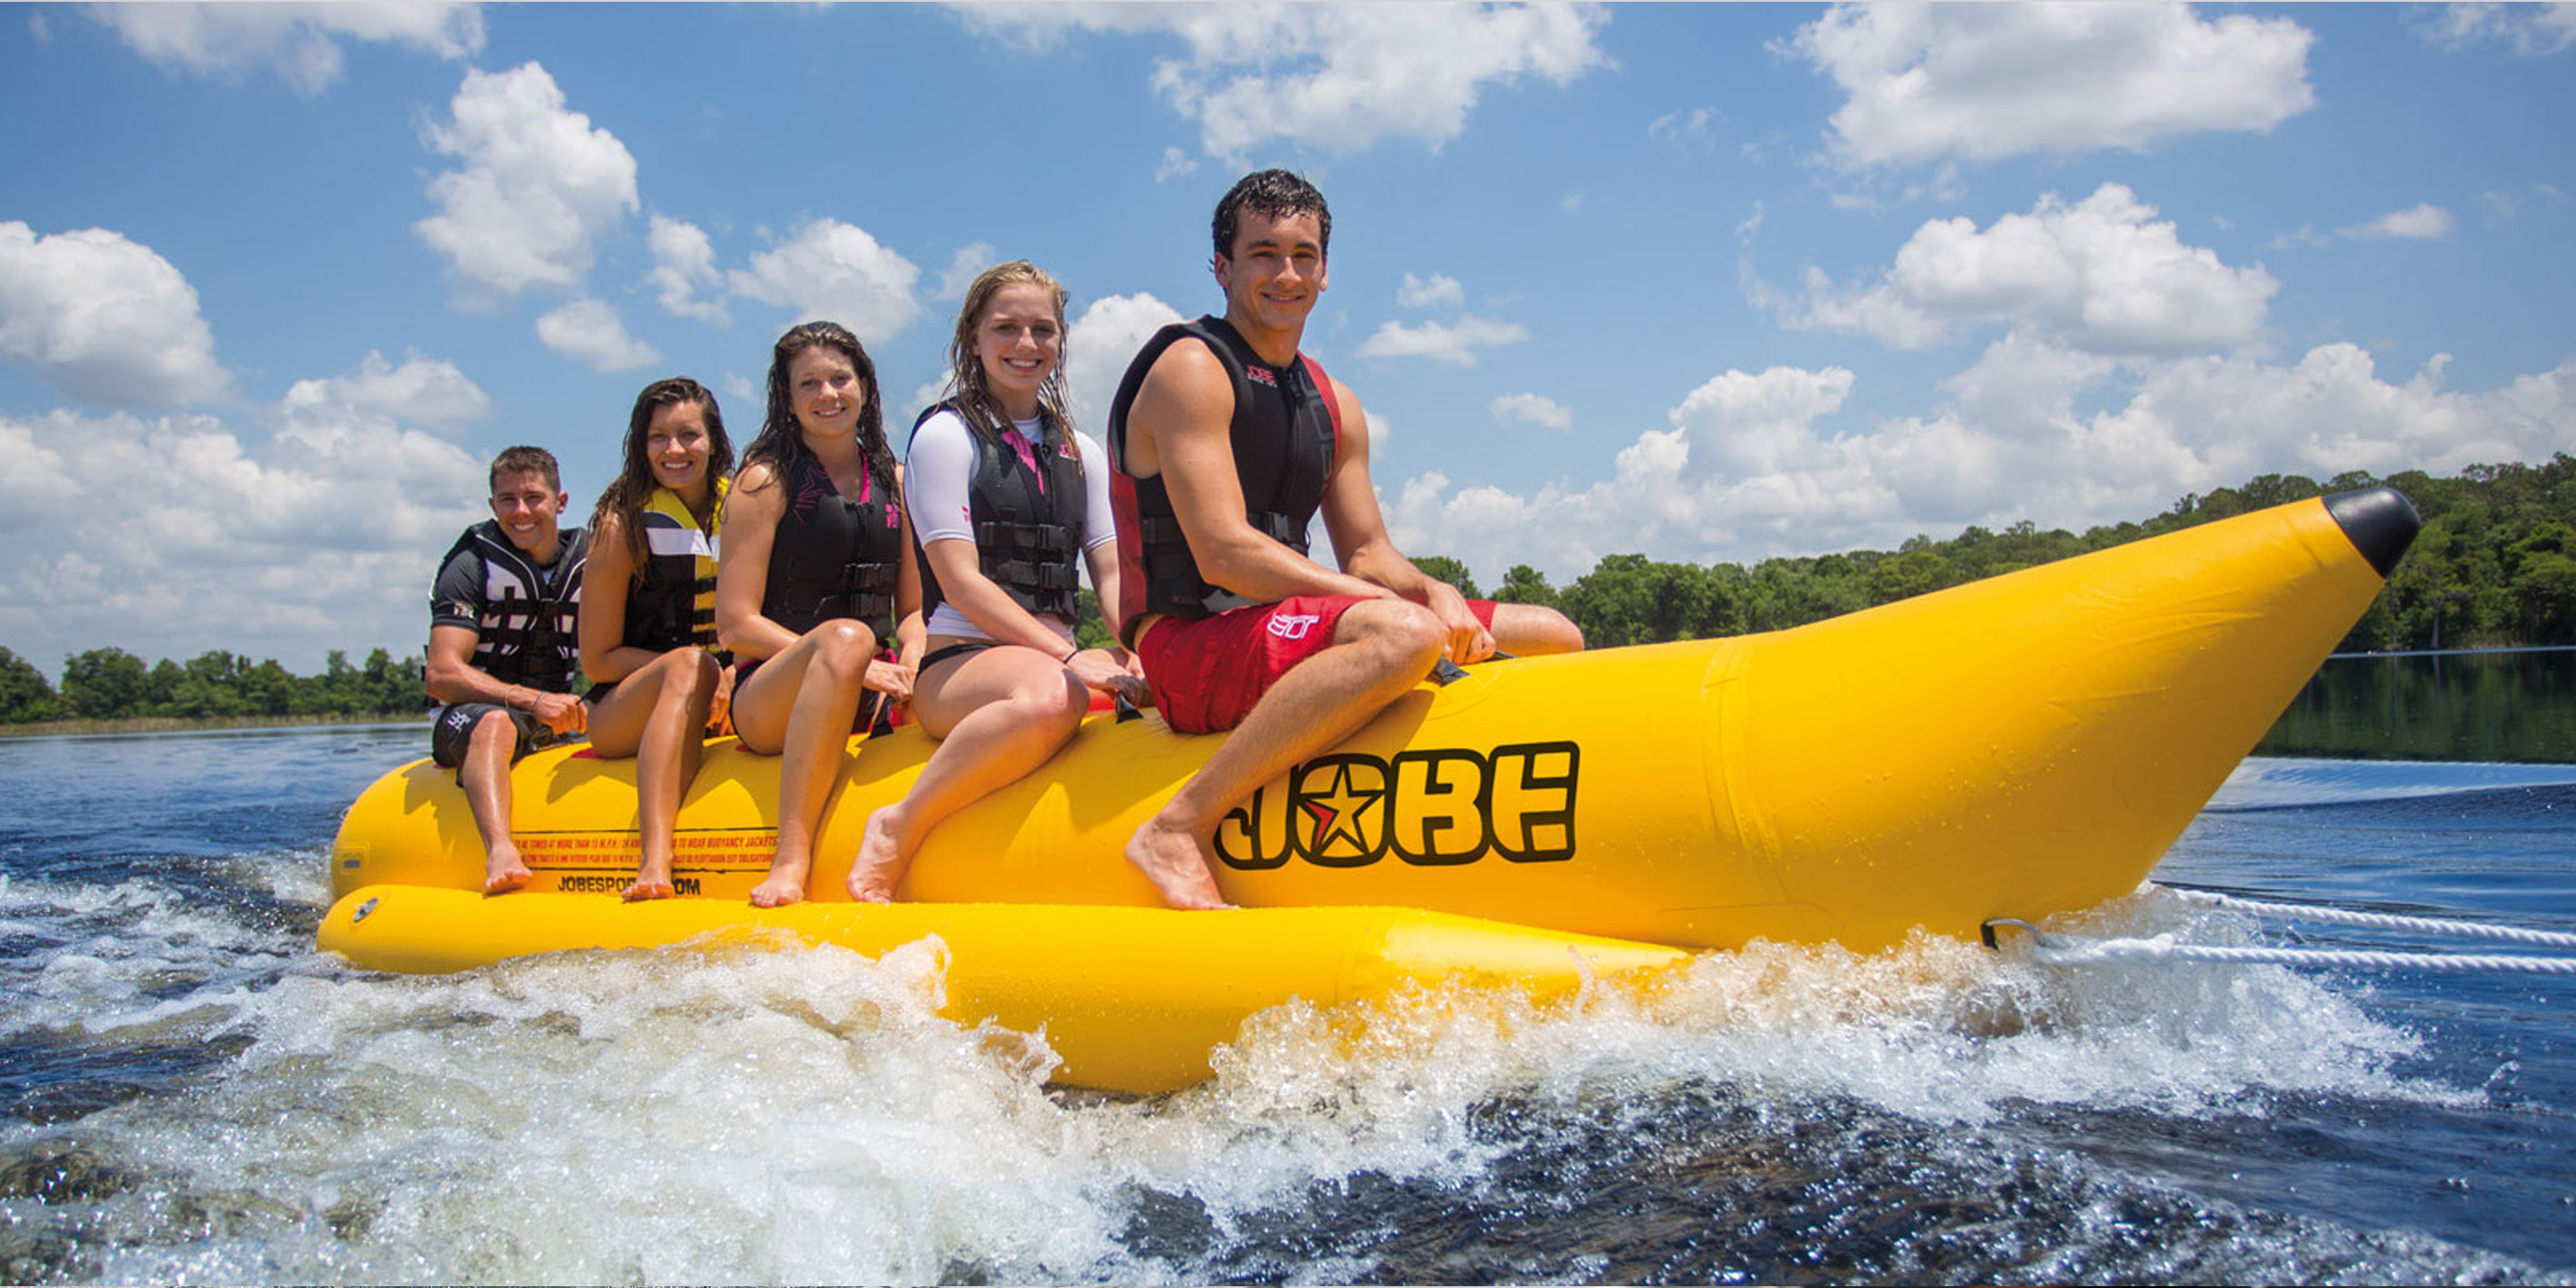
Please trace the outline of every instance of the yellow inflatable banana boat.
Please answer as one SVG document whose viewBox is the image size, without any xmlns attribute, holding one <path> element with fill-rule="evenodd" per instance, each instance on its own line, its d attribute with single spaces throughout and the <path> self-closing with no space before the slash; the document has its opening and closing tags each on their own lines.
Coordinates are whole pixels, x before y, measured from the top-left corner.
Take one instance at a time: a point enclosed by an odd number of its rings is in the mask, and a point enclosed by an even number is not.
<svg viewBox="0 0 2576 1288">
<path fill-rule="evenodd" d="M 767 926 L 872 952 L 935 933 L 949 946 L 951 1013 L 1047 1031 L 1076 1084 L 1154 1090 L 1205 1077 L 1207 1051 L 1248 1014 L 1295 994 L 1323 1004 L 1461 973 L 1560 993 L 1592 973 L 1632 970 L 1760 938 L 1880 949 L 1918 927 L 1964 938 L 1990 917 L 2039 918 L 2131 892 L 2371 601 L 2418 526 L 2402 496 L 2377 488 L 2258 512 L 1787 631 L 1486 664 L 1444 687 L 1427 682 L 1350 739 L 1255 792 L 1218 831 L 1218 884 L 1243 912 L 1167 913 L 1119 851 L 1220 741 L 1095 716 L 1049 767 L 948 820 L 925 843 L 893 908 L 848 905 L 829 856 L 815 866 L 812 904 L 765 913 L 742 902 L 766 869 L 774 836 L 778 762 L 715 743 L 678 817 L 678 901 L 628 907 L 615 901 L 638 856 L 632 764 L 559 748 L 516 766 L 513 834 L 535 877 L 529 892 L 481 900 L 482 847 L 450 775 L 423 760 L 388 774 L 354 802 L 333 848 L 334 907 L 321 946 L 383 970 L 448 971 L 547 949 L 641 946 Z M 911 730 L 851 746 L 817 848 L 845 865 L 869 812 L 906 791 L 932 746 Z"/>
</svg>

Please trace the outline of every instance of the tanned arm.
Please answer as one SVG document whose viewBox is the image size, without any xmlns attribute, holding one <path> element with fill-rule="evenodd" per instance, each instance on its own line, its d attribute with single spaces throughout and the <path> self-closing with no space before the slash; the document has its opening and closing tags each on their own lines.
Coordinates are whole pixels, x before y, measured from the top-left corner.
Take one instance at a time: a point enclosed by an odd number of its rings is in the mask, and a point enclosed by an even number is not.
<svg viewBox="0 0 2576 1288">
<path fill-rule="evenodd" d="M 425 673 L 427 691 L 434 700 L 444 703 L 481 702 L 529 712 L 550 729 L 562 732 L 583 727 L 584 706 L 578 696 L 504 682 L 473 665 L 471 659 L 481 636 L 475 629 L 452 625 L 434 625 L 431 630 Z"/>
<path fill-rule="evenodd" d="M 657 655 L 648 650 L 625 645 L 624 619 L 633 571 L 632 556 L 625 543 L 622 522 L 611 513 L 598 520 L 593 533 L 578 613 L 578 640 L 583 671 L 594 685 L 612 683 L 651 663 Z"/>
<path fill-rule="evenodd" d="M 719 637 L 725 648 L 745 658 L 766 659 L 794 643 L 798 636 L 762 614 L 767 571 L 776 530 L 785 509 L 785 490 L 774 471 L 765 463 L 744 469 L 727 496 L 723 537 L 723 553 L 718 565 L 716 614 Z"/>
<path fill-rule="evenodd" d="M 910 530 L 910 515 L 902 505 L 896 507 L 901 534 L 893 628 L 895 638 L 888 642 L 897 654 L 895 663 L 873 663 L 869 669 L 866 685 L 888 693 L 900 701 L 909 702 L 927 638 L 922 607 L 921 583 Z M 902 496 L 903 466 L 896 465 L 897 497 Z"/>
<path fill-rule="evenodd" d="M 1322 512 L 1339 564 L 1353 576 L 1433 610 L 1449 634 L 1444 653 L 1460 665 L 1484 660 L 1495 651 L 1491 635 L 1467 607 L 1463 596 L 1447 583 L 1423 573 L 1395 547 L 1388 536 L 1369 472 L 1370 447 L 1366 417 L 1357 397 L 1336 379 L 1330 392 L 1341 411 L 1339 439 L 1332 474 L 1327 483 Z"/>
<path fill-rule="evenodd" d="M 1318 564 L 1253 528 L 1246 518 L 1246 506 L 1231 450 L 1232 384 L 1219 360 L 1202 343 L 1186 340 L 1171 344 L 1154 363 L 1129 413 L 1130 461 L 1141 472 L 1159 471 L 1202 577 L 1255 602 L 1274 602 L 1296 595 L 1345 595 L 1366 598 L 1387 597 L 1393 589 Z"/>
</svg>

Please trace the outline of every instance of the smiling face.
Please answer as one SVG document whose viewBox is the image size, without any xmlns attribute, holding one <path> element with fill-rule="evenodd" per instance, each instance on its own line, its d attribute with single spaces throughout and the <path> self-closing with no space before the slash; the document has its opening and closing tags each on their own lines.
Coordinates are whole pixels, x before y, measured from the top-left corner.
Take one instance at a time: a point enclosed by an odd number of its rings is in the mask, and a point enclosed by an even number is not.
<svg viewBox="0 0 2576 1288">
<path fill-rule="evenodd" d="M 874 393 L 859 376 L 850 357 L 834 346 L 812 343 L 797 353 L 788 366 L 788 397 L 799 426 L 809 438 L 845 439 L 857 435 L 861 413 Z"/>
<path fill-rule="evenodd" d="M 1321 222 L 1313 212 L 1300 210 L 1281 217 L 1246 209 L 1241 217 L 1231 254 L 1215 259 L 1214 272 L 1227 297 L 1227 320 L 1259 347 L 1263 335 L 1286 337 L 1291 350 L 1327 282 Z"/>
<path fill-rule="evenodd" d="M 542 471 L 507 471 L 496 476 L 490 506 L 504 534 L 511 543 L 541 564 L 547 561 L 555 549 L 560 515 L 568 503 L 569 495 L 550 484 Z"/>
<path fill-rule="evenodd" d="M 665 403 L 655 408 L 645 434 L 645 453 L 656 484 L 692 501 L 700 497 L 707 486 L 711 441 L 702 407 L 695 402 Z"/>
<path fill-rule="evenodd" d="M 1024 421 L 1038 415 L 1041 389 L 1061 361 L 1062 331 L 1055 292 L 1037 283 L 1017 283 L 996 290 L 975 326 L 974 352 L 988 389 L 1009 417 Z"/>
</svg>

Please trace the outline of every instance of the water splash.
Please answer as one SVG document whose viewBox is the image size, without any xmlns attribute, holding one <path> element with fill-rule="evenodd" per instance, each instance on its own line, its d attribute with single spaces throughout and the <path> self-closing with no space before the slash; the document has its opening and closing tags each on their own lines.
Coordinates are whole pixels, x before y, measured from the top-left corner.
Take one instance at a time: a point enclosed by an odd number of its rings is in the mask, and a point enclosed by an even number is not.
<svg viewBox="0 0 2576 1288">
<path fill-rule="evenodd" d="M 207 969 L 181 996 L 148 1001 L 144 980 L 174 962 L 258 956 L 259 934 L 225 927 L 225 911 L 132 888 L 10 893 L 75 920 L 117 917 L 184 943 L 147 954 L 65 950 L 51 962 L 53 1024 L 100 1036 L 173 1023 L 196 1041 L 235 1047 L 200 1086 L 133 1098 L 75 1121 L 0 1131 L 0 1153 L 25 1162 L 71 1146 L 87 1152 L 91 1191 L 55 1203 L 0 1197 L 24 1245 L 30 1228 L 59 1236 L 23 1277 L 145 1281 L 1173 1280 L 1271 1267 L 1286 1277 L 1364 1277 L 1406 1250 L 1407 1224 L 1343 1210 L 1367 1194 L 1408 1207 L 1521 1203 L 1566 1150 L 1612 1171 L 1639 1148 L 1700 1148 L 1693 1113 L 1745 1148 L 1855 1120 L 1917 1142 L 1993 1124 L 2014 1103 L 2175 1114 L 2241 1107 L 2284 1093 L 2444 1099 L 2470 1095 L 2391 1076 L 2412 1038 L 2377 1025 L 2321 985 L 2278 970 L 2114 976 L 2053 973 L 1950 941 L 1923 938 L 1884 955 L 1770 945 L 1706 955 L 1640 989 L 1606 981 L 1561 1004 L 1437 988 L 1337 1011 L 1296 1004 L 1255 1016 L 1201 1088 L 1152 1100 L 1049 1091 L 1044 1039 L 939 1019 L 942 949 L 926 941 L 873 961 L 838 948 L 775 950 L 739 943 L 660 952 L 558 954 L 451 977 L 385 977 L 305 956 L 254 988 Z M 2176 901 L 2148 893 L 2102 913 L 2114 925 L 2192 917 Z M 1332 1247 L 1299 1245 L 1282 1224 L 1320 1204 L 1338 1213 Z M 1858 1167 L 1876 1146 L 1831 1144 Z"/>
</svg>

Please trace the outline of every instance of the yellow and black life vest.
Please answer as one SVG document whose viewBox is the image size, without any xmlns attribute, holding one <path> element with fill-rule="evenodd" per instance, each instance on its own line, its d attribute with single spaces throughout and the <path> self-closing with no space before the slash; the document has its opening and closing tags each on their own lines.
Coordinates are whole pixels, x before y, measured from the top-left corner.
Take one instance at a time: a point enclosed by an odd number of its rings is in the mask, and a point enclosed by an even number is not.
<svg viewBox="0 0 2576 1288">
<path fill-rule="evenodd" d="M 641 512 L 647 554 L 639 580 L 630 586 L 625 608 L 624 641 L 628 646 L 660 652 L 692 643 L 711 652 L 718 651 L 715 617 L 715 592 L 722 508 L 730 480 L 716 479 L 714 503 L 707 528 L 702 529 L 682 499 L 667 488 L 657 488 Z"/>
</svg>

